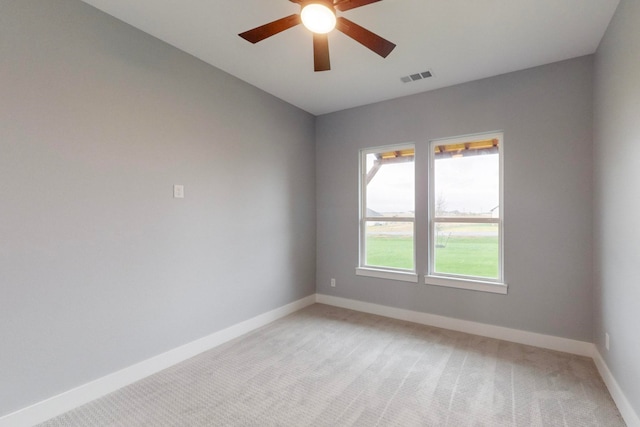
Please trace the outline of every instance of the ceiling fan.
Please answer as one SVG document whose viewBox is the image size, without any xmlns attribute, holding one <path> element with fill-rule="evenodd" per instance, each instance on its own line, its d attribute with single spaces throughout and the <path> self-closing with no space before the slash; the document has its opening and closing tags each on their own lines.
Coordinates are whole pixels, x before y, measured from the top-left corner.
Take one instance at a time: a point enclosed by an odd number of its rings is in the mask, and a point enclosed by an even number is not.
<svg viewBox="0 0 640 427">
<path fill-rule="evenodd" d="M 327 34 L 335 28 L 384 58 L 389 55 L 396 45 L 364 28 L 341 16 L 336 16 L 336 11 L 342 12 L 377 2 L 382 0 L 288 0 L 301 6 L 301 13 L 288 16 L 239 34 L 239 36 L 254 44 L 265 39 L 302 23 L 313 33 L 314 71 L 323 71 L 330 70 L 328 39 Z"/>
</svg>

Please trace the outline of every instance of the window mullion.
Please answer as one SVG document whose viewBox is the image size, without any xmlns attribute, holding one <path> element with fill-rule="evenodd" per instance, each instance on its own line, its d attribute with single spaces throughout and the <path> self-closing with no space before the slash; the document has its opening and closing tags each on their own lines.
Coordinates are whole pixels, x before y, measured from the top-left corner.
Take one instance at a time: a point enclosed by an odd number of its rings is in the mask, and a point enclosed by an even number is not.
<svg viewBox="0 0 640 427">
<path fill-rule="evenodd" d="M 500 218 L 484 218 L 480 217 L 476 218 L 472 217 L 437 217 L 433 219 L 434 222 L 449 223 L 490 223 L 497 224 L 501 222 Z"/>
<path fill-rule="evenodd" d="M 415 218 L 411 217 L 380 217 L 376 216 L 378 217 L 367 217 L 366 216 L 365 221 L 369 221 L 373 222 L 377 221 L 392 222 L 415 222 Z"/>
</svg>

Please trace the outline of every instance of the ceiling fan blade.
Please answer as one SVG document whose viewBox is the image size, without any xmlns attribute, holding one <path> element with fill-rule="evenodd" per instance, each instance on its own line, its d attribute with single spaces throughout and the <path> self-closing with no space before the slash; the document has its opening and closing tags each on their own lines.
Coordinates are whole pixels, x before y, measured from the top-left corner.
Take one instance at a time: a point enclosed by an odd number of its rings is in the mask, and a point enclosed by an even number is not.
<svg viewBox="0 0 640 427">
<path fill-rule="evenodd" d="M 342 2 L 338 3 L 335 5 L 336 9 L 337 9 L 341 11 L 345 11 L 377 2 L 382 0 L 349 0 Z"/>
<path fill-rule="evenodd" d="M 330 60 L 329 53 L 328 38 L 327 34 L 322 34 L 314 33 L 313 36 L 314 65 L 314 71 L 325 71 L 330 70 Z"/>
<path fill-rule="evenodd" d="M 294 14 L 255 28 L 239 34 L 237 35 L 254 44 L 278 33 L 288 29 L 301 23 L 300 15 Z"/>
<path fill-rule="evenodd" d="M 337 17 L 336 29 L 340 31 L 384 58 L 386 58 L 396 46 L 396 45 L 381 37 L 343 17 Z"/>
</svg>

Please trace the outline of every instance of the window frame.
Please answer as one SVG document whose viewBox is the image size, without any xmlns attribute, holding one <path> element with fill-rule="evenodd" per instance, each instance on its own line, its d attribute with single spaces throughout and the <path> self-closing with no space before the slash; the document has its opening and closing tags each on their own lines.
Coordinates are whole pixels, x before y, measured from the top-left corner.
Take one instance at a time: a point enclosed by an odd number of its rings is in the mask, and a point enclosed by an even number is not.
<svg viewBox="0 0 640 427">
<path fill-rule="evenodd" d="M 418 283 L 417 264 L 417 237 L 416 230 L 417 224 L 415 203 L 416 203 L 416 143 L 404 143 L 398 144 L 366 148 L 359 151 L 359 252 L 359 260 L 355 275 Z M 413 161 L 414 173 L 414 217 L 367 217 L 367 155 L 374 153 L 379 153 L 395 151 L 407 150 L 410 149 L 414 150 L 414 157 Z M 381 220 L 388 222 L 410 222 L 413 226 L 413 269 L 405 269 L 382 266 L 375 266 L 366 264 L 366 243 L 367 221 L 380 221 Z"/>
<path fill-rule="evenodd" d="M 496 293 L 506 295 L 508 287 L 504 279 L 504 175 L 503 171 L 504 159 L 504 132 L 500 131 L 495 132 L 472 134 L 463 136 L 430 140 L 428 144 L 428 175 L 428 192 L 427 196 L 428 202 L 427 216 L 428 228 L 428 252 L 427 272 L 424 277 L 425 284 Z M 436 218 L 436 209 L 437 197 L 435 193 L 435 146 L 440 145 L 446 145 L 469 142 L 470 140 L 489 139 L 498 138 L 499 174 L 499 218 Z M 494 279 L 477 276 L 469 276 L 435 272 L 435 245 L 437 237 L 435 231 L 437 223 L 477 223 L 498 224 L 498 277 Z"/>
</svg>

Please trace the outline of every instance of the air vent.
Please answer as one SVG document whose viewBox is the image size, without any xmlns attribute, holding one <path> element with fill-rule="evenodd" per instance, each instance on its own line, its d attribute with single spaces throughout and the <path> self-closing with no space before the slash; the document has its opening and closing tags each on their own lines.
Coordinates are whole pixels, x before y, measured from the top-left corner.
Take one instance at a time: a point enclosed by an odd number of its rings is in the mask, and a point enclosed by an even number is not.
<svg viewBox="0 0 640 427">
<path fill-rule="evenodd" d="M 404 83 L 409 83 L 415 81 L 421 80 L 432 77 L 433 76 L 432 71 L 428 70 L 423 72 L 412 74 L 407 76 L 401 77 L 401 81 Z"/>
</svg>

